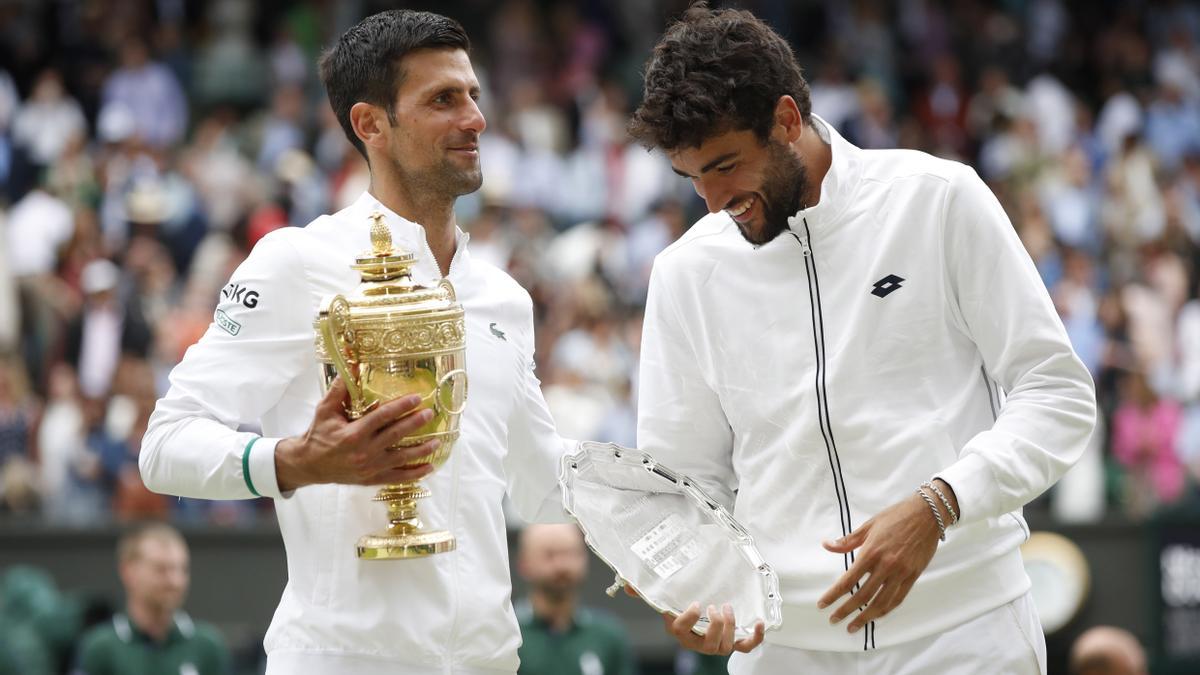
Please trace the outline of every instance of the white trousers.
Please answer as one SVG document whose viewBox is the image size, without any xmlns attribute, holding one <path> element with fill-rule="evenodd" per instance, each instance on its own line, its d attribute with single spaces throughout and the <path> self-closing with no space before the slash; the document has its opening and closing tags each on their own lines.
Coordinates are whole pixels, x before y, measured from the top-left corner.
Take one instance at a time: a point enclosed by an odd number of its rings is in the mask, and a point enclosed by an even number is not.
<svg viewBox="0 0 1200 675">
<path fill-rule="evenodd" d="M 1030 593 L 946 632 L 891 647 L 859 652 L 812 651 L 765 643 L 749 654 L 734 653 L 729 662 L 729 674 L 734 675 L 926 675 L 1047 675 L 1045 637 Z"/>
</svg>

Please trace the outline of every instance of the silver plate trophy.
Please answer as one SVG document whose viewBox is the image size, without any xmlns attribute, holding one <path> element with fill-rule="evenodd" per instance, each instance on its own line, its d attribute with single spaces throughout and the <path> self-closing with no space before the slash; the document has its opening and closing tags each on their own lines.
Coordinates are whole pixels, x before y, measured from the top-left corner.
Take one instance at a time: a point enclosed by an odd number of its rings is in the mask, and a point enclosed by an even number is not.
<svg viewBox="0 0 1200 675">
<path fill-rule="evenodd" d="M 589 547 L 616 573 L 616 583 L 608 590 L 611 596 L 628 583 L 657 611 L 680 614 L 693 602 L 699 603 L 702 615 L 693 632 L 704 635 L 709 623 L 704 607 L 731 604 L 736 618 L 735 638 L 752 636 L 755 624 L 761 620 L 768 631 L 779 627 L 782 620 L 778 577 L 763 559 L 747 531 L 720 505 L 698 488 L 690 479 L 656 463 L 647 453 L 611 444 L 583 442 L 577 453 L 563 457 L 560 475 L 565 509 L 578 521 Z"/>
</svg>

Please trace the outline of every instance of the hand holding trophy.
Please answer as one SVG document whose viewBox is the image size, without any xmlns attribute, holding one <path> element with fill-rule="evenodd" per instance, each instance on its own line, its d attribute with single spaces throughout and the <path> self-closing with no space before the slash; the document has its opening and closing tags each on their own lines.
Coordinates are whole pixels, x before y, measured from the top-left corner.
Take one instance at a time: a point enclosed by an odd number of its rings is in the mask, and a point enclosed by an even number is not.
<svg viewBox="0 0 1200 675">
<path fill-rule="evenodd" d="M 435 451 L 411 462 L 408 467 L 430 464 L 435 470 L 445 462 L 459 433 L 459 425 L 467 394 L 464 312 L 449 281 L 444 279 L 434 288 L 414 284 L 410 271 L 416 259 L 411 253 L 394 247 L 382 213 L 371 214 L 372 251 L 362 254 L 351 267 L 360 272 L 360 283 L 349 296 L 336 295 L 323 304 L 315 324 L 317 357 L 322 364 L 326 388 L 340 375 L 350 395 L 347 416 L 356 420 L 381 403 L 416 393 L 423 401 L 410 415 L 427 408 L 433 410 L 433 418 L 401 443 L 405 447 L 435 438 L 442 443 Z M 449 531 L 425 529 L 419 517 L 416 501 L 431 494 L 416 481 L 382 486 L 374 498 L 387 504 L 388 526 L 384 532 L 364 535 L 357 543 L 357 556 L 366 559 L 406 559 L 454 550 L 455 538 Z"/>
</svg>

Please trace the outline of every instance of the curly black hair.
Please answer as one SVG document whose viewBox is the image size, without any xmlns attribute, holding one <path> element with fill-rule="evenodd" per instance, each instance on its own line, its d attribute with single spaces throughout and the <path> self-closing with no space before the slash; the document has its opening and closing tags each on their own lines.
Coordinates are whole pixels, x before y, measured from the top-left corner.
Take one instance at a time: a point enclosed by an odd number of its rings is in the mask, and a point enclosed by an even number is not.
<svg viewBox="0 0 1200 675">
<path fill-rule="evenodd" d="M 656 46 L 645 68 L 643 101 L 630 120 L 629 134 L 647 147 L 668 150 L 696 147 L 711 136 L 733 130 L 752 130 L 763 143 L 768 139 L 778 98 L 789 94 L 795 101 L 806 124 L 810 121 L 811 105 L 809 88 L 789 43 L 749 11 L 732 9 L 712 10 L 703 2 L 690 7 L 680 19 L 669 26 Z"/>
<path fill-rule="evenodd" d="M 400 65 L 402 58 L 410 52 L 421 49 L 459 49 L 470 52 L 470 42 L 462 26 L 455 20 L 433 13 L 400 9 L 385 11 L 369 16 L 342 34 L 336 43 L 323 52 L 319 62 L 320 76 L 335 114 L 347 138 L 365 158 L 365 147 L 354 131 L 350 119 L 350 107 L 361 101 L 384 107 L 390 124 L 395 125 L 394 104 L 396 94 L 406 75 Z"/>
</svg>

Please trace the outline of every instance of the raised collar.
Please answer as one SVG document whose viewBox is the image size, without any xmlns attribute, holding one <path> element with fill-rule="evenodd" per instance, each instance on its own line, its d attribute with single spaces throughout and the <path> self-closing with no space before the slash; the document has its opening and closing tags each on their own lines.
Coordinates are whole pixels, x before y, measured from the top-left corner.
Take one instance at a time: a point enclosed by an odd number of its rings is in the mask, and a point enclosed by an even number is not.
<svg viewBox="0 0 1200 675">
<path fill-rule="evenodd" d="M 125 612 L 119 612 L 113 615 L 112 621 L 117 637 L 123 642 L 128 643 L 139 642 L 161 644 L 170 644 L 182 640 L 190 639 L 195 633 L 195 626 L 189 615 L 181 610 L 174 614 L 172 625 L 166 637 L 161 643 L 137 626 Z"/>
<path fill-rule="evenodd" d="M 819 202 L 815 205 L 802 209 L 789 219 L 789 225 L 795 230 L 801 218 L 807 222 L 810 228 L 834 225 L 852 201 L 861 181 L 861 150 L 842 137 L 833 126 L 814 113 L 812 117 L 814 124 L 820 124 L 828 136 L 831 153 L 831 164 L 821 183 Z"/>
<path fill-rule="evenodd" d="M 413 269 L 414 279 L 423 283 L 440 278 L 442 276 L 428 243 L 424 227 L 397 214 L 365 190 L 362 195 L 338 215 L 349 221 L 355 233 L 361 232 L 365 241 L 370 225 L 369 216 L 376 211 L 383 213 L 387 224 L 392 234 L 394 243 L 401 245 L 416 256 L 417 262 Z M 469 256 L 467 248 L 470 236 L 456 226 L 456 242 L 455 253 L 451 263 L 451 270 L 456 274 L 468 264 Z"/>
</svg>

